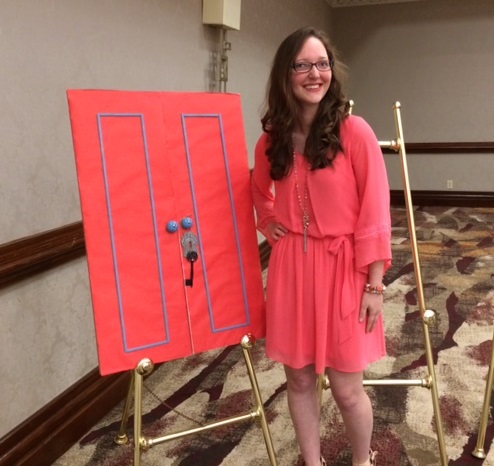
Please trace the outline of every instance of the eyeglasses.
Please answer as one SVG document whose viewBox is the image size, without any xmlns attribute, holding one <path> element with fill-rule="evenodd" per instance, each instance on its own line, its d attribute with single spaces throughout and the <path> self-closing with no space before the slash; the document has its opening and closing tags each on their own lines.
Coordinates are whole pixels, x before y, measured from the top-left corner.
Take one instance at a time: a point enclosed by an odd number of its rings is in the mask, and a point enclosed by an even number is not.
<svg viewBox="0 0 494 466">
<path fill-rule="evenodd" d="M 329 60 L 321 60 L 315 63 L 305 62 L 297 62 L 292 65 L 293 70 L 297 73 L 307 73 L 311 71 L 314 65 L 318 70 L 323 72 L 332 70 L 334 65 L 334 59 Z"/>
</svg>

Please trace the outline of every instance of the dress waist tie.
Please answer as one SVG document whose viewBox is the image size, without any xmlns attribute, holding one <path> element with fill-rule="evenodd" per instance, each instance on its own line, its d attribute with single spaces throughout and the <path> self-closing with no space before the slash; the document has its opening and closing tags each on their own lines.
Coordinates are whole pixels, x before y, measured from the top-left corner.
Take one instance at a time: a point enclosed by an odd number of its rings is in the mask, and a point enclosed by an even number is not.
<svg viewBox="0 0 494 466">
<path fill-rule="evenodd" d="M 341 290 L 341 293 L 335 292 L 333 300 L 333 307 L 337 313 L 338 308 L 341 316 L 338 320 L 338 343 L 340 344 L 351 338 L 353 325 L 351 319 L 352 314 L 356 318 L 358 317 L 354 315 L 356 308 L 356 302 L 354 280 L 354 276 L 352 264 L 354 256 L 354 250 L 352 242 L 349 236 L 340 236 L 332 239 L 327 251 L 336 256 L 335 285 L 335 290 Z"/>
</svg>

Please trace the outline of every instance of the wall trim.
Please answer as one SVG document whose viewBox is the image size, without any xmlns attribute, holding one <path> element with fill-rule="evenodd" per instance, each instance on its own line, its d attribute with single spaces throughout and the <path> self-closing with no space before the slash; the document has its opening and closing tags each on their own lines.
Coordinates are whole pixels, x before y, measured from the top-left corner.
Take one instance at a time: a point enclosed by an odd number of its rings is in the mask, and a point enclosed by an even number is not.
<svg viewBox="0 0 494 466">
<path fill-rule="evenodd" d="M 62 264 L 71 260 L 84 256 L 86 252 L 82 222 L 79 221 L 62 227 L 47 231 L 0 245 L 0 256 L 2 260 L 0 264 L 0 288 Z"/>
<path fill-rule="evenodd" d="M 124 398 L 128 390 L 129 374 L 126 372 L 102 377 L 97 367 L 37 412 L 0 440 L 0 466 L 26 466 L 35 464 L 39 466 L 48 466 L 75 444 L 77 440 Z M 0 267 L 0 288 L 71 260 L 84 256 L 85 246 L 82 222 L 77 222 L 66 226 L 14 241 L 0 246 L 0 256 L 2 260 Z M 435 205 L 481 207 L 494 207 L 494 192 L 415 191 L 411 191 L 413 206 L 428 205 Z M 271 247 L 264 241 L 259 246 L 260 259 L 263 270 L 267 267 Z M 391 193 L 391 205 L 405 205 L 404 191 L 394 189 Z"/>
<path fill-rule="evenodd" d="M 494 142 L 425 142 L 421 143 L 405 142 L 406 154 L 422 153 L 431 154 L 474 154 L 487 153 L 494 154 Z M 381 150 L 385 153 L 397 153 L 392 149 L 384 148 Z"/>
<path fill-rule="evenodd" d="M 494 207 L 494 192 L 479 192 L 471 191 L 467 192 L 441 191 L 412 191 L 410 195 L 413 206 L 431 206 L 436 205 L 441 206 L 464 207 Z M 396 206 L 405 205 L 405 194 L 403 190 L 390 190 L 391 204 Z"/>
</svg>

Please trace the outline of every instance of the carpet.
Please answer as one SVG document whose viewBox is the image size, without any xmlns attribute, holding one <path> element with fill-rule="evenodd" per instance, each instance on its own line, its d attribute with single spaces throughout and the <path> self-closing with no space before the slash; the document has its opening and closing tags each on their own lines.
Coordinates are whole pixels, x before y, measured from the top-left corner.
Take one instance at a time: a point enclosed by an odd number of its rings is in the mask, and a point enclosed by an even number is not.
<svg viewBox="0 0 494 466">
<path fill-rule="evenodd" d="M 470 455 L 476 445 L 492 342 L 494 315 L 494 208 L 419 207 L 414 214 L 426 308 L 437 311 L 437 321 L 430 331 L 449 464 L 453 466 L 481 465 L 494 466 L 494 452 L 489 449 L 494 436 L 494 423 L 489 419 L 485 443 L 486 459 L 482 461 Z M 162 364 L 143 384 L 143 435 L 153 438 L 190 428 L 250 410 L 252 397 L 248 375 L 240 346 L 233 346 Z M 393 266 L 386 274 L 385 321 L 388 356 L 366 370 L 366 379 L 421 379 L 427 376 L 423 332 L 418 309 L 416 283 L 405 208 L 393 208 Z M 378 466 L 427 466 L 440 464 L 431 392 L 424 387 L 379 386 L 366 388 L 372 401 L 375 414 L 373 448 L 379 451 Z M 243 422 L 157 445 L 142 454 L 142 466 L 258 466 L 270 464 L 259 425 L 255 422 Z M 259 340 L 251 352 L 265 407 L 279 466 L 302 465 L 286 404 L 286 388 L 282 366 L 265 358 L 263 340 Z M 121 403 L 53 465 L 60 466 L 88 465 L 124 466 L 133 464 L 133 445 L 116 445 L 113 440 L 119 428 L 123 408 Z M 351 465 L 350 451 L 340 416 L 328 390 L 323 396 L 321 433 L 323 454 L 330 466 Z M 133 425 L 129 420 L 129 437 Z"/>
</svg>

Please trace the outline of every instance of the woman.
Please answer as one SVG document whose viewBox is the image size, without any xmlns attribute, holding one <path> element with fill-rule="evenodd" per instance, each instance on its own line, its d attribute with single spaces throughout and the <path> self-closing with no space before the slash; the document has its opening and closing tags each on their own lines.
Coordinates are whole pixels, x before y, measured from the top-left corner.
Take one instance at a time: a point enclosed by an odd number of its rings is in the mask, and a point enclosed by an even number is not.
<svg viewBox="0 0 494 466">
<path fill-rule="evenodd" d="M 375 453 L 370 450 L 373 421 L 371 402 L 363 388 L 363 371 L 369 364 L 385 355 L 382 315 L 384 286 L 381 280 L 391 261 L 389 189 L 382 153 L 373 131 L 363 119 L 349 114 L 349 104 L 342 93 L 341 66 L 326 35 L 312 28 L 303 28 L 288 36 L 281 44 L 275 56 L 268 84 L 265 113 L 261 120 L 264 133 L 256 145 L 252 187 L 259 228 L 272 246 L 267 283 L 267 323 L 266 350 L 269 357 L 284 364 L 287 381 L 288 405 L 298 443 L 306 466 L 325 465 L 320 446 L 320 409 L 316 387 L 318 374 L 327 373 L 332 393 L 342 416 L 352 451 L 353 465 L 375 465 Z"/>
</svg>

